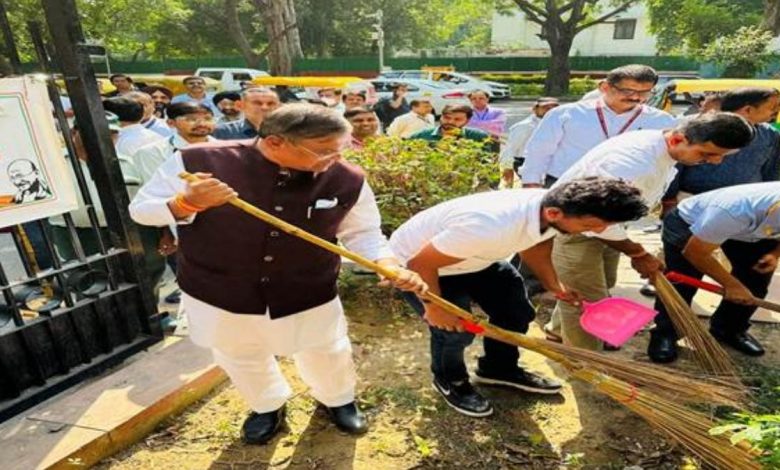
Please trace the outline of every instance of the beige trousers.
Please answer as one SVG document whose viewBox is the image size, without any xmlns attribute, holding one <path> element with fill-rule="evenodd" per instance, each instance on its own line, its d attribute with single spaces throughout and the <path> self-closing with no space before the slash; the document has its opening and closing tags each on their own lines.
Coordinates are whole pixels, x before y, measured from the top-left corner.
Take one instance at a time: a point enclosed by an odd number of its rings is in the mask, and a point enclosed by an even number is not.
<svg viewBox="0 0 780 470">
<path fill-rule="evenodd" d="M 609 296 L 609 289 L 615 286 L 617 279 L 619 252 L 607 246 L 598 239 L 579 235 L 559 235 L 555 239 L 552 257 L 553 263 L 560 281 L 569 288 L 580 293 L 587 301 L 597 301 Z M 560 301 L 556 303 L 551 322 L 554 326 L 557 316 L 560 323 L 560 331 L 564 344 L 598 351 L 602 346 L 601 341 L 587 333 L 581 327 L 579 321 L 582 308 Z"/>
</svg>

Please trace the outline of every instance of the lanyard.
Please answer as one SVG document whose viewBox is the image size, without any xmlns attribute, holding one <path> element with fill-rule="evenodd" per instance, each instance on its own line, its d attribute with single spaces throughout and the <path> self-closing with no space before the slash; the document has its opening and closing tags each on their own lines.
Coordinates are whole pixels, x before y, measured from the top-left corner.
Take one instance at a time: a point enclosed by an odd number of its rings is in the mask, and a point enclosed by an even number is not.
<svg viewBox="0 0 780 470">
<path fill-rule="evenodd" d="M 610 137 L 601 101 L 598 101 L 596 105 L 596 110 L 601 128 L 606 139 L 609 139 Z M 641 104 L 637 110 L 618 132 L 617 135 L 619 135 L 626 131 L 634 122 L 639 116 L 642 112 L 643 108 Z"/>
</svg>

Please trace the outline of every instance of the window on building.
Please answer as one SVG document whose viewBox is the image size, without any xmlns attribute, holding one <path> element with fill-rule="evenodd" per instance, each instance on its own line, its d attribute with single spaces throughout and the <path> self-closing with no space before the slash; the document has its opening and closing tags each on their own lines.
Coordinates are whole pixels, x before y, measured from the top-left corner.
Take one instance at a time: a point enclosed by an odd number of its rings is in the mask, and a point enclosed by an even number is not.
<svg viewBox="0 0 780 470">
<path fill-rule="evenodd" d="M 627 40 L 634 39 L 636 27 L 637 19 L 621 19 L 615 21 L 614 26 L 615 26 L 614 31 L 613 39 L 620 40 Z"/>
</svg>

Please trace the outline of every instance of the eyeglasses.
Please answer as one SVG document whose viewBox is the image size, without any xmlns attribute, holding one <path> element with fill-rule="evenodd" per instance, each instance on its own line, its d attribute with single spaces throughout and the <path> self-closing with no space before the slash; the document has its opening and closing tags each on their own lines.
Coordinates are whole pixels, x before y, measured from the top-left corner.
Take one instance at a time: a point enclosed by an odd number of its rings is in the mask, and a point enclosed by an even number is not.
<svg viewBox="0 0 780 470">
<path fill-rule="evenodd" d="M 346 150 L 349 149 L 349 145 L 345 145 L 337 151 L 333 152 L 329 152 L 324 154 L 319 153 L 298 144 L 292 144 L 292 145 L 305 151 L 311 155 L 315 156 L 320 159 L 325 159 L 332 158 L 338 156 Z"/>
<path fill-rule="evenodd" d="M 622 88 L 615 85 L 610 85 L 610 87 L 617 91 L 620 95 L 628 97 L 631 96 L 636 95 L 641 98 L 647 98 L 653 95 L 654 91 L 653 89 L 647 90 L 637 90 L 629 88 Z"/>
<path fill-rule="evenodd" d="M 179 121 L 183 121 L 189 124 L 195 124 L 199 122 L 207 123 L 211 123 L 215 121 L 214 116 L 193 117 L 195 116 L 180 116 L 175 119 Z"/>
</svg>

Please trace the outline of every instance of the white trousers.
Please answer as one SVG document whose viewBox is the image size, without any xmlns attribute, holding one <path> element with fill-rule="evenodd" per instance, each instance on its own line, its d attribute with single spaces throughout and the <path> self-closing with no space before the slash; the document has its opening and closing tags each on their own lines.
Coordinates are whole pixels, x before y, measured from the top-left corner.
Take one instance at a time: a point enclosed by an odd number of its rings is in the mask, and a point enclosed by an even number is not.
<svg viewBox="0 0 780 470">
<path fill-rule="evenodd" d="M 292 396 L 292 390 L 282 374 L 275 355 L 291 356 L 303 381 L 310 387 L 312 396 L 327 407 L 336 407 L 355 401 L 356 373 L 342 305 L 338 297 L 320 306 L 289 316 L 273 320 L 267 315 L 254 315 L 229 312 L 203 302 L 183 293 L 181 303 L 188 317 L 190 337 L 195 344 L 212 350 L 216 364 L 223 368 L 241 395 L 255 412 L 264 413 L 279 409 Z"/>
</svg>

